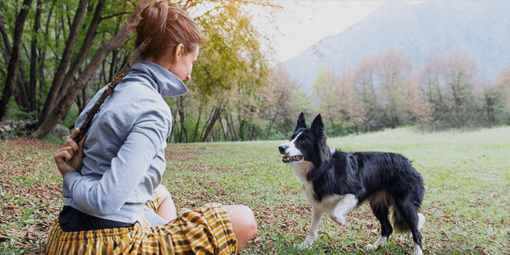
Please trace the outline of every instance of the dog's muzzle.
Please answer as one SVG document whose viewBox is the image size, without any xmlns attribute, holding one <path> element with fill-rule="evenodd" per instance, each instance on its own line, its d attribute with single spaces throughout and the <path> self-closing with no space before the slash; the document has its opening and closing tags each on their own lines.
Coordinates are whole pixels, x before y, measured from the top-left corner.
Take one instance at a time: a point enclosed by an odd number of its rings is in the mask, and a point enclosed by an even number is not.
<svg viewBox="0 0 510 255">
<path fill-rule="evenodd" d="M 294 163 L 299 162 L 303 160 L 303 155 L 297 155 L 291 156 L 287 155 L 286 151 L 288 147 L 289 146 L 284 145 L 280 145 L 282 146 L 279 146 L 279 153 L 283 155 L 282 158 L 282 162 L 287 163 Z"/>
</svg>

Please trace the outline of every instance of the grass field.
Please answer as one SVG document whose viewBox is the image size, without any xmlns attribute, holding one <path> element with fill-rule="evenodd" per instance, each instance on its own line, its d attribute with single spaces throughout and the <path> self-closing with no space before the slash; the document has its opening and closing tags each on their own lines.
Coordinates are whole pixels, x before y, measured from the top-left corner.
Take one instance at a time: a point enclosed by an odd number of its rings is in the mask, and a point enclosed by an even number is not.
<svg viewBox="0 0 510 255">
<path fill-rule="evenodd" d="M 294 248 L 294 244 L 302 242 L 307 235 L 312 211 L 302 195 L 300 185 L 288 166 L 282 163 L 276 147 L 284 141 L 263 141 L 258 142 L 205 143 L 199 144 L 170 144 L 167 150 L 167 170 L 163 182 L 170 191 L 178 208 L 194 208 L 208 202 L 219 202 L 223 204 L 245 204 L 255 211 L 259 227 L 257 237 L 243 250 L 242 254 L 406 254 L 412 253 L 412 239 L 409 235 L 395 233 L 390 239 L 390 245 L 375 251 L 365 250 L 365 246 L 376 241 L 379 234 L 379 225 L 366 204 L 348 214 L 349 227 L 340 226 L 325 218 L 319 229 L 319 238 L 311 249 L 301 250 Z M 422 230 L 425 254 L 510 254 L 510 126 L 465 133 L 446 132 L 423 135 L 412 128 L 399 129 L 356 136 L 329 139 L 328 144 L 346 151 L 372 150 L 397 152 L 406 155 L 424 178 L 426 190 L 422 211 L 427 220 Z M 61 179 L 52 162 L 52 156 L 57 147 L 37 142 L 18 139 L 0 142 L 0 254 L 18 253 L 24 250 L 27 254 L 40 253 L 44 249 L 46 230 L 57 216 L 61 206 Z"/>
</svg>

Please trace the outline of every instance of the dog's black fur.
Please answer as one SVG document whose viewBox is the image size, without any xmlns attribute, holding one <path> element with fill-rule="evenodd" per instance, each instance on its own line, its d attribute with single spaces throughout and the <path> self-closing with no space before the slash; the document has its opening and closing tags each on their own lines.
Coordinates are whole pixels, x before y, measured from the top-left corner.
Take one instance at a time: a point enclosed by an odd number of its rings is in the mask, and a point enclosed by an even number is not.
<svg viewBox="0 0 510 255">
<path fill-rule="evenodd" d="M 320 114 L 314 119 L 310 128 L 306 127 L 304 114 L 300 113 L 294 134 L 289 141 L 293 141 L 299 134 L 299 137 L 293 143 L 302 154 L 304 162 L 308 161 L 312 163 L 306 177 L 307 181 L 313 183 L 313 190 L 316 201 L 320 203 L 324 198 L 334 194 L 341 195 L 352 194 L 356 197 L 358 206 L 368 200 L 374 214 L 381 223 L 381 236 L 389 237 L 393 230 L 388 218 L 389 208 L 393 207 L 394 226 L 400 232 L 412 231 L 414 242 L 422 248 L 421 235 L 418 229 L 418 212 L 424 196 L 424 184 L 421 176 L 406 157 L 399 154 L 383 152 L 356 152 L 350 153 L 339 151 L 330 150 L 326 143 L 326 136 L 323 123 Z M 285 148 L 280 147 L 280 152 L 285 155 Z"/>
</svg>

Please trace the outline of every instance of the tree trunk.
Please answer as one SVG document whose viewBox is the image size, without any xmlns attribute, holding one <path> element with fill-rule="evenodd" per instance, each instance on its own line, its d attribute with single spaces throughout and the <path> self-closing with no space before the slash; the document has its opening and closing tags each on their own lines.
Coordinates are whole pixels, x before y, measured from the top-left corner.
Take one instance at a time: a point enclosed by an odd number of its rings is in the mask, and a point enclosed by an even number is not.
<svg viewBox="0 0 510 255">
<path fill-rule="evenodd" d="M 274 124 L 275 121 L 278 115 L 278 110 L 277 110 L 274 116 L 268 129 L 268 132 L 266 136 L 266 140 L 268 139 L 270 132 L 271 129 L 273 124 Z"/>
<path fill-rule="evenodd" d="M 224 124 L 223 126 L 221 115 L 220 114 L 219 120 L 219 124 L 220 122 L 221 129 L 223 133 L 224 139 L 224 141 L 227 141 L 227 135 L 224 128 Z"/>
<path fill-rule="evenodd" d="M 171 139 L 172 139 L 174 133 L 175 133 L 174 129 L 175 131 L 175 123 L 176 125 L 175 117 L 173 113 L 174 112 L 171 112 L 172 118 L 172 127 L 169 137 L 167 139 L 167 143 L 171 143 Z"/>
<path fill-rule="evenodd" d="M 197 121 L 196 125 L 195 130 L 193 141 L 194 142 L 198 141 L 197 140 L 197 136 L 199 127 L 200 120 L 201 118 L 202 108 L 202 103 L 199 108 L 199 112 Z"/>
<path fill-rule="evenodd" d="M 181 131 L 179 142 L 182 143 L 183 143 L 185 138 L 186 142 L 187 144 L 188 142 L 188 137 L 187 130 L 185 124 L 185 119 L 184 102 L 184 96 L 182 96 L 177 99 L 178 101 L 178 110 L 180 119 Z"/>
<path fill-rule="evenodd" d="M 72 50 L 77 39 L 79 30 L 83 17 L 85 13 L 86 7 L 88 0 L 80 0 L 77 10 L 74 17 L 73 22 L 69 29 L 70 31 L 69 36 L 66 41 L 64 51 L 60 60 L 59 65 L 55 73 L 54 78 L 44 105 L 41 115 L 39 119 L 39 126 L 42 126 L 54 108 L 58 103 L 57 98 L 63 82 L 67 68 L 71 59 Z"/>
<path fill-rule="evenodd" d="M 83 72 L 79 76 L 71 88 L 67 91 L 58 104 L 48 116 L 46 119 L 32 135 L 32 137 L 43 138 L 47 137 L 62 118 L 64 114 L 72 105 L 77 95 L 86 85 L 97 69 L 108 54 L 119 47 L 128 39 L 131 29 L 128 24 L 137 23 L 140 17 L 139 14 L 149 1 L 142 1 L 128 19 L 123 28 L 108 41 L 102 43 Z"/>
<path fill-rule="evenodd" d="M 78 54 L 71 64 L 68 71 L 65 76 L 59 91 L 56 98 L 57 102 L 62 100 L 62 98 L 73 83 L 73 82 L 76 77 L 76 75 L 86 58 L 89 50 L 93 43 L 94 38 L 101 19 L 102 12 L 104 8 L 106 0 L 100 0 L 97 4 L 95 12 L 91 22 L 84 40 L 81 46 Z"/>
<path fill-rule="evenodd" d="M 24 0 L 22 6 L 26 6 L 28 8 L 22 7 L 19 14 L 16 19 L 14 31 L 13 41 L 13 45 L 8 67 L 8 72 L 0 106 L 0 119 L 5 116 L 7 116 L 9 101 L 12 96 L 13 95 L 16 83 L 17 73 L 19 62 L 21 49 L 22 37 L 25 22 L 29 11 L 29 7 L 31 6 L 32 0 Z"/>
<path fill-rule="evenodd" d="M 32 38 L 31 47 L 30 75 L 29 89 L 28 93 L 29 107 L 29 112 L 35 113 L 36 109 L 36 98 L 37 76 L 37 46 L 38 42 L 37 38 L 37 34 L 40 27 L 40 20 L 42 4 L 42 0 L 37 0 L 36 14 L 35 17 L 33 29 L 34 29 L 34 33 Z"/>
<path fill-rule="evenodd" d="M 215 111 L 214 111 L 206 128 L 205 133 L 202 139 L 202 142 L 205 142 L 211 133 L 213 129 L 214 125 L 219 118 L 222 112 L 224 107 L 223 100 L 220 100 L 218 106 Z"/>
<path fill-rule="evenodd" d="M 37 116 L 40 116 L 41 114 L 42 109 L 41 108 L 42 104 L 41 100 L 45 100 L 43 98 L 44 85 L 45 81 L 44 74 L 44 65 L 46 54 L 46 50 L 47 44 L 43 44 L 42 49 L 40 49 L 40 55 L 39 78 L 39 97 L 37 100 Z M 53 12 L 54 7 L 57 0 L 53 0 L 52 5 L 50 9 L 46 23 L 45 34 L 45 41 L 47 41 L 49 37 L 49 28 L 50 22 Z"/>
<path fill-rule="evenodd" d="M 65 77 L 64 75 L 71 60 L 71 56 L 73 51 L 74 44 L 75 44 L 78 37 L 78 33 L 80 29 L 81 22 L 85 13 L 86 7 L 88 3 L 88 0 L 80 0 L 78 7 L 74 16 L 73 22 L 69 29 L 69 36 L 66 41 L 64 51 L 61 58 L 51 85 L 50 90 L 47 97 L 40 117 L 39 118 L 39 126 L 43 125 L 50 114 L 58 103 L 57 99 Z"/>
<path fill-rule="evenodd" d="M 229 115 L 230 117 L 230 128 L 229 128 L 231 131 L 232 136 L 234 141 L 238 141 L 238 137 L 236 133 L 236 129 L 235 128 L 233 119 L 231 111 Z M 228 115 L 227 118 L 228 120 Z"/>
</svg>

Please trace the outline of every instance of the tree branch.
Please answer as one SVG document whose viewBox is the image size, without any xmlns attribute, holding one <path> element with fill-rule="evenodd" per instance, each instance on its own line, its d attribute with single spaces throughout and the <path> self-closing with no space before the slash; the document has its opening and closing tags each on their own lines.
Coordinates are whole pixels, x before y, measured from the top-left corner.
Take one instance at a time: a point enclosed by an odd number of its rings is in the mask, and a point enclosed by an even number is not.
<svg viewBox="0 0 510 255">
<path fill-rule="evenodd" d="M 119 16 L 133 13 L 131 12 L 122 12 L 120 13 L 119 13 L 111 15 L 105 17 L 101 17 L 101 21 L 104 20 Z"/>
</svg>

